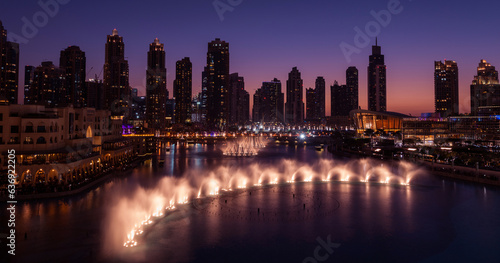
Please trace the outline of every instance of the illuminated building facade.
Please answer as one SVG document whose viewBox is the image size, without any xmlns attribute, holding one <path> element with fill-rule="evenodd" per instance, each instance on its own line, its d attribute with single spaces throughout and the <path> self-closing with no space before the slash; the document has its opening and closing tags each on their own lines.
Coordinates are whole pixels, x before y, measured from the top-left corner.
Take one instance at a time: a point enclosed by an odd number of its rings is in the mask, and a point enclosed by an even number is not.
<svg viewBox="0 0 500 263">
<path fill-rule="evenodd" d="M 359 108 L 359 73 L 357 68 L 353 66 L 350 66 L 346 71 L 346 86 L 348 94 L 347 94 L 349 98 L 348 104 L 351 109 L 354 110 Z"/>
<path fill-rule="evenodd" d="M 36 97 L 33 96 L 37 95 L 33 92 L 35 91 L 32 87 L 34 80 L 35 67 L 27 65 L 26 67 L 25 65 L 24 87 L 24 104 L 29 105 L 33 104 L 32 102 L 36 100 Z"/>
<path fill-rule="evenodd" d="M 104 76 L 103 84 L 104 90 L 104 108 L 111 110 L 112 114 L 116 116 L 129 116 L 130 89 L 129 82 L 129 67 L 128 62 L 125 58 L 125 45 L 122 37 L 118 35 L 118 31 L 114 29 L 111 35 L 107 35 L 107 41 L 105 45 L 105 53 Z"/>
<path fill-rule="evenodd" d="M 368 110 L 372 111 L 383 112 L 387 110 L 386 104 L 387 104 L 386 77 L 386 67 L 384 57 L 381 52 L 381 47 L 377 44 L 374 46 L 372 46 L 372 55 L 369 56 L 368 77 Z"/>
<path fill-rule="evenodd" d="M 206 123 L 208 127 L 213 129 L 216 128 L 222 129 L 226 127 L 228 120 L 228 91 L 230 83 L 229 72 L 230 72 L 229 53 L 229 43 L 228 43 L 218 38 L 208 44 L 207 61 L 207 65 L 205 69 L 205 77 L 207 78 L 206 89 Z"/>
<path fill-rule="evenodd" d="M 149 129 L 155 130 L 163 130 L 166 126 L 166 101 L 168 98 L 168 93 L 166 83 L 166 77 L 165 54 L 164 45 L 160 43 L 157 38 L 150 44 L 147 61 L 146 84 L 146 116 Z"/>
<path fill-rule="evenodd" d="M 459 114 L 459 92 L 458 71 L 458 67 L 456 61 L 451 61 L 445 60 L 445 62 L 437 61 L 435 63 L 434 84 L 435 82 L 435 112 L 440 114 L 442 118 Z"/>
<path fill-rule="evenodd" d="M 0 20 L 0 104 L 18 104 L 18 89 L 19 67 L 19 44 L 13 42 L 7 41 L 7 32 L 4 28 Z"/>
<path fill-rule="evenodd" d="M 496 114 L 496 115 L 500 114 L 500 86 L 498 76 L 498 72 L 491 64 L 486 62 L 486 60 L 481 60 L 477 69 L 477 74 L 474 79 L 470 88 L 471 94 L 471 114 L 473 115 Z"/>
<path fill-rule="evenodd" d="M 86 75 L 86 60 L 85 53 L 77 46 L 71 46 L 61 51 L 60 56 L 60 62 L 59 66 L 64 72 L 65 84 L 67 95 L 67 105 L 73 105 L 74 108 L 87 107 L 87 98 Z"/>
<path fill-rule="evenodd" d="M 16 148 L 16 172 L 18 176 L 17 182 L 21 185 L 30 184 L 69 183 L 103 171 L 103 170 L 133 157 L 133 146 L 126 146 L 131 143 L 129 139 L 122 138 L 121 119 L 110 117 L 110 112 L 105 110 L 100 111 L 90 108 L 80 108 L 76 109 L 72 107 L 50 108 L 37 105 L 12 105 L 8 106 L 0 106 L 0 125 L 1 135 L 0 139 L 1 163 L 2 170 L 7 170 L 7 162 L 3 162 L 7 157 L 7 149 Z"/>
<path fill-rule="evenodd" d="M 282 92 L 282 85 L 280 81 L 276 78 L 269 82 L 263 82 L 262 87 L 255 92 L 254 97 L 253 111 L 252 118 L 253 122 L 268 123 L 284 123 L 284 116 L 283 112 L 284 106 L 284 95 Z"/>
<path fill-rule="evenodd" d="M 49 107 L 60 107 L 67 106 L 69 102 L 69 96 L 66 87 L 67 83 L 65 78 L 66 74 L 65 70 L 57 67 L 50 61 L 44 61 L 40 66 L 36 67 L 34 71 L 33 82 L 27 91 L 25 100 L 25 104 L 34 105 L 43 105 Z"/>
<path fill-rule="evenodd" d="M 187 57 L 176 62 L 176 78 L 174 82 L 174 91 L 175 109 L 174 116 L 176 124 L 182 124 L 191 123 L 191 109 L 192 87 L 192 64 L 189 58 Z"/>
<path fill-rule="evenodd" d="M 412 117 L 403 119 L 403 128 L 402 132 L 404 140 L 415 140 L 415 142 L 420 142 L 425 145 L 433 145 L 436 139 L 444 139 L 448 138 L 450 134 L 449 129 L 450 124 L 448 118 L 441 118 L 438 116 L 427 116 L 424 114 L 420 117 Z"/>
<path fill-rule="evenodd" d="M 374 131 L 375 132 L 380 130 L 388 133 L 402 131 L 403 127 L 403 119 L 411 117 L 400 113 L 392 112 L 377 112 L 365 110 L 354 110 L 350 112 L 351 116 L 354 121 L 355 127 L 357 134 L 362 135 L 368 130 Z"/>
</svg>

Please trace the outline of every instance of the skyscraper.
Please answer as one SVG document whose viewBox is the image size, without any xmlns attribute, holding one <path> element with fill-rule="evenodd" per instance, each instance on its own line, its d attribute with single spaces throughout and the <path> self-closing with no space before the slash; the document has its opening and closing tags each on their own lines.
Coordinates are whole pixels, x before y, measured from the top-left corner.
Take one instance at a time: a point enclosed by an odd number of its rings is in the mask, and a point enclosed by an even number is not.
<svg viewBox="0 0 500 263">
<path fill-rule="evenodd" d="M 50 61 L 46 61 L 35 69 L 34 74 L 33 82 L 27 93 L 29 94 L 28 103 L 26 104 L 39 105 L 44 105 L 47 107 L 56 107 L 67 106 L 68 102 L 68 99 L 66 87 L 66 82 L 65 78 L 66 74 L 65 70 L 57 67 Z"/>
<path fill-rule="evenodd" d="M 133 88 L 131 94 L 131 103 L 132 115 L 131 119 L 135 127 L 143 127 L 144 123 L 146 119 L 146 110 L 147 112 L 146 103 L 146 97 L 144 96 L 139 96 L 137 88 Z"/>
<path fill-rule="evenodd" d="M 35 67 L 27 65 L 26 67 L 25 65 L 24 88 L 24 104 L 29 105 L 34 103 L 31 103 L 35 100 L 36 100 L 34 92 L 34 90 L 32 87 L 34 80 Z"/>
<path fill-rule="evenodd" d="M 317 77 L 315 84 L 315 89 L 310 88 L 306 90 L 306 117 L 308 121 L 318 121 L 325 117 L 325 81 L 323 77 Z"/>
<path fill-rule="evenodd" d="M 229 87 L 229 43 L 228 43 L 218 38 L 208 44 L 207 61 L 207 65 L 205 72 L 207 79 L 207 88 L 206 95 L 207 93 L 206 120 L 208 127 L 222 129 L 226 127 L 228 119 L 228 97 L 227 95 Z"/>
<path fill-rule="evenodd" d="M 346 71 L 346 85 L 348 90 L 349 98 L 350 96 L 350 101 L 349 105 L 352 110 L 358 109 L 359 107 L 359 77 L 358 70 L 357 68 L 352 66 L 353 67 L 349 67 Z"/>
<path fill-rule="evenodd" d="M 186 57 L 176 62 L 176 78 L 174 82 L 174 91 L 175 107 L 175 111 L 174 115 L 175 123 L 180 124 L 185 124 L 191 122 L 191 110 L 192 88 L 192 64 L 189 59 L 190 58 Z"/>
<path fill-rule="evenodd" d="M 6 52 L 7 35 L 7 31 L 4 29 L 2 21 L 0 19 L 0 66 L 2 66 L 5 60 Z M 0 87 L 2 87 L 1 85 L 3 85 L 3 77 L 1 74 L 0 77 Z"/>
<path fill-rule="evenodd" d="M 372 54 L 369 58 L 368 75 L 368 109 L 371 111 L 376 111 L 383 112 L 387 110 L 386 104 L 387 100 L 386 87 L 386 66 L 384 60 L 384 56 L 381 52 L 381 48 L 376 42 L 376 46 L 372 46 Z"/>
<path fill-rule="evenodd" d="M 342 116 L 349 116 L 350 111 L 353 110 L 351 103 L 351 98 L 349 90 L 347 85 L 339 85 L 337 81 L 335 81 L 333 86 L 331 86 L 331 117 Z"/>
<path fill-rule="evenodd" d="M 284 116 L 283 112 L 284 108 L 284 95 L 282 92 L 282 86 L 280 81 L 275 77 L 273 81 L 267 82 L 263 82 L 262 87 L 255 92 L 254 97 L 254 101 L 252 118 L 253 122 L 270 123 L 284 123 Z"/>
<path fill-rule="evenodd" d="M 229 105 L 228 103 L 229 108 L 228 113 L 229 111 L 229 125 L 241 125 L 249 121 L 249 93 L 245 89 L 244 78 L 237 73 L 230 74 L 230 87 L 228 91 Z"/>
<path fill-rule="evenodd" d="M 87 96 L 87 107 L 94 108 L 98 110 L 104 109 L 103 108 L 104 104 L 103 91 L 103 81 L 98 79 L 97 74 L 94 79 L 90 79 L 86 82 Z"/>
<path fill-rule="evenodd" d="M 166 126 L 165 120 L 166 116 L 166 101 L 168 98 L 168 93 L 166 85 L 166 77 L 165 54 L 164 45 L 159 42 L 158 37 L 150 45 L 148 55 L 146 78 L 146 115 L 149 129 L 155 130 L 163 130 Z"/>
<path fill-rule="evenodd" d="M 434 76 L 435 88 L 435 105 L 436 113 L 440 113 L 441 117 L 447 117 L 453 115 L 458 115 L 459 111 L 459 94 L 458 71 L 458 67 L 456 61 L 449 61 L 445 60 L 444 64 L 440 61 L 435 61 L 435 72 Z"/>
<path fill-rule="evenodd" d="M 60 56 L 60 62 L 59 67 L 65 71 L 66 87 L 67 94 L 68 100 L 68 105 L 71 104 L 76 108 L 85 107 L 87 106 L 87 100 L 86 75 L 86 61 L 85 52 L 81 51 L 78 46 L 71 46 L 66 49 L 61 51 Z"/>
<path fill-rule="evenodd" d="M 286 124 L 298 125 L 302 124 L 304 120 L 304 113 L 303 90 L 303 81 L 301 78 L 301 74 L 297 68 L 298 67 L 294 67 L 288 76 L 287 85 L 285 110 L 286 112 Z"/>
<path fill-rule="evenodd" d="M 316 94 L 315 89 L 311 88 L 307 88 L 306 91 L 306 118 L 308 121 L 312 121 L 316 120 L 317 116 L 318 107 L 316 98 Z"/>
<path fill-rule="evenodd" d="M 315 119 L 321 119 L 325 117 L 325 103 L 326 99 L 325 94 L 325 80 L 323 77 L 319 76 L 316 80 L 315 85 L 315 100 L 317 104 L 317 109 L 315 112 Z"/>
<path fill-rule="evenodd" d="M 125 46 L 122 37 L 118 35 L 118 31 L 114 29 L 111 35 L 107 35 L 107 42 L 105 46 L 104 82 L 103 80 L 104 89 L 104 93 L 105 108 L 111 110 L 113 115 L 117 115 L 128 116 L 129 112 L 130 93 L 129 78 L 129 70 L 128 61 L 125 60 L 124 51 Z"/>
<path fill-rule="evenodd" d="M 202 121 L 202 117 L 201 119 L 202 113 L 202 92 L 199 92 L 195 97 L 194 95 L 192 102 L 191 119 L 193 123 L 201 123 Z"/>
<path fill-rule="evenodd" d="M 207 67 L 205 67 L 203 72 L 202 73 L 202 88 L 200 100 L 201 105 L 200 108 L 200 122 L 205 123 L 206 123 L 207 115 L 207 106 L 208 90 L 207 92 L 208 84 L 208 71 Z"/>
<path fill-rule="evenodd" d="M 499 114 L 500 106 L 500 86 L 498 76 L 498 70 L 497 72 L 494 66 L 493 66 L 485 60 L 481 60 L 477 69 L 477 74 L 474 79 L 470 88 L 471 94 L 471 114 L 476 115 L 482 114 L 480 112 L 480 107 L 482 112 L 488 112 L 492 114 Z"/>
<path fill-rule="evenodd" d="M 7 32 L 4 28 L 0 20 L 0 103 L 5 104 L 18 104 L 18 88 L 19 66 L 19 44 L 13 42 L 7 41 Z"/>
</svg>

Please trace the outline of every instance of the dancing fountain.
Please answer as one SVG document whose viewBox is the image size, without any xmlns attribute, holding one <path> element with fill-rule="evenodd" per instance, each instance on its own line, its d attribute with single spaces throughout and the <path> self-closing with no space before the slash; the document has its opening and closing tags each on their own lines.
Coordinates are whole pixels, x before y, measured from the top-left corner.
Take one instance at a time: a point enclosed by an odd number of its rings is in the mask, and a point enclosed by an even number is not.
<svg viewBox="0 0 500 263">
<path fill-rule="evenodd" d="M 149 230 L 158 219 L 167 215 L 181 205 L 189 203 L 193 200 L 216 196 L 269 185 L 281 185 L 311 182 L 329 182 L 388 185 L 403 187 L 408 187 L 414 178 L 422 171 L 410 163 L 401 162 L 391 166 L 371 160 L 360 160 L 345 162 L 324 159 L 314 164 L 303 164 L 290 160 L 284 160 L 277 164 L 270 165 L 254 164 L 244 167 L 221 166 L 211 171 L 188 171 L 182 178 L 166 177 L 159 182 L 156 188 L 150 189 L 139 188 L 130 198 L 121 198 L 109 212 L 105 245 L 109 245 L 108 249 L 114 250 L 120 247 L 136 247 L 143 233 Z"/>
<path fill-rule="evenodd" d="M 258 155 L 259 150 L 265 147 L 267 143 L 266 140 L 261 137 L 255 137 L 247 137 L 240 139 L 234 141 L 228 142 L 226 147 L 223 151 L 224 156 L 246 157 Z"/>
</svg>

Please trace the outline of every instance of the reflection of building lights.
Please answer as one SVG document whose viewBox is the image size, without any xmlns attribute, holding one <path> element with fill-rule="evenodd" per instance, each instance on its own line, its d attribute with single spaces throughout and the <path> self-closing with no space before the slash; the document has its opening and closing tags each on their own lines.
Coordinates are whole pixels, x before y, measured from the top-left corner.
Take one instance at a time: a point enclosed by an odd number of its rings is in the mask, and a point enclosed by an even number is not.
<svg viewBox="0 0 500 263">
<path fill-rule="evenodd" d="M 417 149 L 415 148 L 408 148 L 408 151 L 417 151 Z"/>
</svg>

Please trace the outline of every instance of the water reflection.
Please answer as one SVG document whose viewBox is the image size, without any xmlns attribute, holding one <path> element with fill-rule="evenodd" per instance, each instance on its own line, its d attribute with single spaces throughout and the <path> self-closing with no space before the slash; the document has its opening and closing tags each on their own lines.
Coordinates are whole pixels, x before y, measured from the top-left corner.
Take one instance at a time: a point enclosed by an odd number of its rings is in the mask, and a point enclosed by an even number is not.
<svg viewBox="0 0 500 263">
<path fill-rule="evenodd" d="M 226 168 L 218 171 L 228 177 L 234 173 L 249 173 L 257 182 L 264 172 L 252 167 L 256 162 L 259 166 L 271 166 L 282 163 L 282 167 L 266 171 L 264 178 L 272 178 L 274 174 L 296 174 L 295 181 L 304 181 L 311 170 L 318 174 L 328 174 L 323 158 L 333 158 L 326 152 L 317 153 L 314 148 L 281 146 L 267 148 L 258 156 L 246 159 L 224 158 L 215 146 L 183 146 L 177 144 L 161 155 L 165 158 L 165 168 L 142 167 L 133 171 L 130 176 L 118 177 L 89 192 L 60 200 L 48 200 L 20 203 L 17 212 L 19 261 L 36 261 L 41 258 L 58 262 L 122 261 L 133 262 L 156 261 L 167 259 L 182 262 L 217 262 L 230 260 L 236 262 L 299 262 L 314 250 L 316 237 L 330 235 L 343 246 L 331 258 L 339 261 L 413 261 L 427 258 L 445 250 L 455 237 L 455 229 L 449 212 L 463 200 L 470 200 L 471 204 L 483 203 L 483 206 L 466 206 L 484 219 L 481 228 L 490 228 L 492 233 L 497 233 L 500 214 L 497 209 L 491 209 L 499 200 L 498 190 L 478 186 L 438 180 L 428 177 L 423 185 L 406 187 L 355 182 L 342 183 L 335 181 L 286 184 L 264 186 L 201 200 L 202 209 L 193 205 L 184 206 L 158 220 L 141 240 L 139 247 L 112 255 L 103 246 L 104 234 L 110 226 L 106 220 L 110 210 L 124 197 L 132 197 L 139 187 L 150 190 L 155 188 L 164 177 L 180 177 L 188 171 L 198 174 L 205 170 L 216 170 L 221 166 Z M 367 173 L 370 169 L 366 162 L 351 168 L 358 173 Z M 389 166 L 388 171 L 395 174 L 405 172 L 401 166 Z M 298 171 L 303 164 L 321 164 Z M 489 242 L 496 245 L 500 241 L 489 235 Z M 117 238 L 120 245 L 123 241 L 121 236 Z M 478 242 L 482 246 L 489 248 L 484 242 Z M 27 239 L 22 238 L 27 232 Z"/>
</svg>

